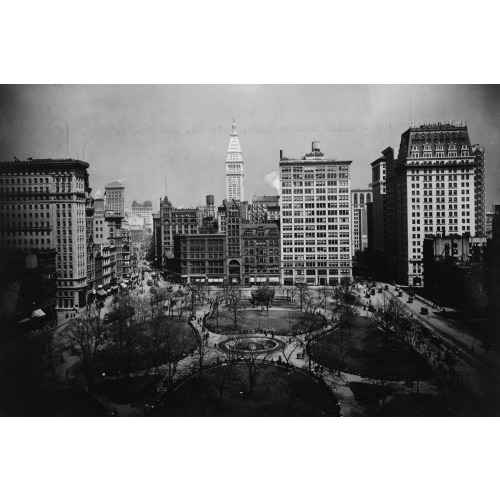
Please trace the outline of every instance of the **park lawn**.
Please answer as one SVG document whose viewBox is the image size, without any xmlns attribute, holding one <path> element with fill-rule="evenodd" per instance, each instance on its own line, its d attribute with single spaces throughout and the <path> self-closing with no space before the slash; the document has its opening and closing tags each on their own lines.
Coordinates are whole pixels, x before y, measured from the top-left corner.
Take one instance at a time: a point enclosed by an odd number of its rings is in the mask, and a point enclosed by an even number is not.
<svg viewBox="0 0 500 500">
<path fill-rule="evenodd" d="M 277 335 L 285 335 L 292 331 L 298 332 L 300 328 L 300 320 L 304 317 L 304 313 L 298 310 L 289 309 L 285 310 L 270 308 L 268 316 L 266 309 L 256 308 L 238 310 L 238 318 L 237 323 L 239 332 L 246 332 L 259 329 L 274 330 Z M 227 310 L 219 311 L 218 325 L 220 331 L 225 333 L 234 332 L 234 313 Z M 312 328 L 313 330 L 321 328 L 326 323 L 322 315 L 316 315 L 317 319 Z M 207 317 L 207 324 L 215 331 L 217 322 L 215 317 Z"/>
<path fill-rule="evenodd" d="M 379 416 L 402 417 L 435 417 L 448 416 L 441 400 L 438 396 L 427 394 L 422 394 L 412 393 L 408 394 L 397 395 L 386 404 L 379 412 Z"/>
<path fill-rule="evenodd" d="M 33 403 L 32 409 L 28 414 L 29 416 L 44 417 L 99 417 L 106 416 L 106 412 L 103 406 L 82 389 L 76 386 L 64 388 L 58 389 L 45 394 L 41 394 L 38 400 Z"/>
<path fill-rule="evenodd" d="M 394 335 L 389 335 L 387 342 L 387 358 L 385 358 L 385 334 L 379 330 L 375 321 L 371 318 L 356 316 L 353 321 L 350 336 L 347 327 L 344 327 L 343 336 L 347 344 L 344 359 L 344 365 L 340 367 L 341 361 L 338 342 L 340 334 L 337 330 L 323 336 L 314 343 L 312 354 L 313 359 L 321 364 L 347 372 L 373 378 L 388 380 L 429 380 L 433 375 L 432 370 L 427 364 L 424 358 L 418 354 L 415 350 L 404 344 Z"/>
<path fill-rule="evenodd" d="M 401 394 L 396 393 L 394 389 L 387 386 L 382 386 L 373 383 L 359 382 L 352 382 L 348 385 L 354 395 L 356 400 L 366 406 L 367 410 L 367 416 L 402 417 L 437 417 L 446 415 L 441 399 L 437 396 L 428 394 L 419 394 L 415 393 Z M 383 405 L 380 403 L 384 399 L 385 401 Z"/>
<path fill-rule="evenodd" d="M 219 403 L 217 388 L 214 382 L 216 371 L 224 368 L 218 367 L 203 372 L 200 386 L 197 375 L 190 379 L 176 390 L 158 411 L 156 416 L 221 416 L 225 417 L 252 416 L 269 417 L 282 416 L 338 416 L 338 411 L 333 397 L 327 388 L 321 386 L 312 378 L 304 373 L 272 365 L 263 366 L 257 380 L 253 398 L 249 398 L 244 389 L 248 369 L 244 363 L 233 366 L 233 373 L 223 394 L 222 404 Z"/>
<path fill-rule="evenodd" d="M 99 377 L 104 373 L 108 376 L 115 376 L 121 374 L 122 366 L 119 351 L 119 342 L 113 342 L 105 346 L 102 350 L 97 353 L 94 368 L 95 375 Z M 138 340 L 138 347 L 132 352 L 131 359 L 131 372 L 154 367 L 154 356 L 152 344 L 152 332 L 149 323 L 146 324 L 142 334 Z M 186 318 L 179 321 L 179 327 L 184 335 L 185 343 L 182 349 L 177 353 L 179 357 L 183 357 L 189 354 L 191 350 L 196 349 L 196 344 L 192 329 L 188 323 Z M 81 362 L 79 361 L 72 366 L 70 370 L 72 374 L 77 374 L 82 371 Z M 179 320 L 175 319 L 171 320 L 176 322 Z"/>
<path fill-rule="evenodd" d="M 160 379 L 160 376 L 144 375 L 145 376 L 140 376 L 114 380 L 105 380 L 95 384 L 95 390 L 108 398 L 118 405 L 134 403 L 151 390 L 153 389 Z"/>
</svg>

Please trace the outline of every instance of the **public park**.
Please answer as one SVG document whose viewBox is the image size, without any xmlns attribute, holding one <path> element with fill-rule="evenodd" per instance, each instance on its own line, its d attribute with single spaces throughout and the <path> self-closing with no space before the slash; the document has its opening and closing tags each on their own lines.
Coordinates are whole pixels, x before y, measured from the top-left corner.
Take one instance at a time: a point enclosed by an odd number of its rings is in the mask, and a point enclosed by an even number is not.
<svg viewBox="0 0 500 500">
<path fill-rule="evenodd" d="M 286 287 L 225 285 L 221 287 L 174 283 L 149 268 L 132 280 L 128 288 L 101 298 L 79 313 L 63 319 L 57 327 L 29 333 L 4 353 L 6 362 L 17 363 L 22 351 L 26 361 L 44 366 L 43 376 L 37 377 L 28 371 L 17 381 L 23 392 L 23 398 L 14 390 L 4 394 L 12 414 L 76 416 L 410 416 L 439 416 L 469 414 L 476 403 L 464 403 L 466 386 L 459 352 L 430 330 L 401 299 L 401 292 L 392 287 L 350 280 L 331 287 Z"/>
</svg>

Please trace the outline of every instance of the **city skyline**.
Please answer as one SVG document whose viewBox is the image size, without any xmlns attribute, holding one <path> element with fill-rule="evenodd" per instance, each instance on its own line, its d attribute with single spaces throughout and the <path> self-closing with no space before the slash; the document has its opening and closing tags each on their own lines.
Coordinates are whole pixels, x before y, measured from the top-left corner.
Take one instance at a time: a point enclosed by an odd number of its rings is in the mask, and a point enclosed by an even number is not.
<svg viewBox="0 0 500 500">
<path fill-rule="evenodd" d="M 499 88 L 493 85 L 121 85 L 63 85 L 0 86 L 0 160 L 35 158 L 77 158 L 89 162 L 90 185 L 93 196 L 104 196 L 104 185 L 117 180 L 125 185 L 125 205 L 130 206 L 133 200 L 152 200 L 154 212 L 159 210 L 159 201 L 166 193 L 174 205 L 184 207 L 203 205 L 206 194 L 213 194 L 217 205 L 225 198 L 225 162 L 232 121 L 236 120 L 245 166 L 245 198 L 250 201 L 254 195 L 276 195 L 279 150 L 286 156 L 297 157 L 307 152 L 311 141 L 319 141 L 321 149 L 328 157 L 352 159 L 352 188 L 366 188 L 371 181 L 371 164 L 387 146 L 392 146 L 397 154 L 401 135 L 412 121 L 466 120 L 473 144 L 479 143 L 486 148 L 486 207 L 500 199 L 500 170 L 495 167 L 500 159 L 500 150 L 496 140 L 500 132 L 495 117 L 500 109 Z"/>
</svg>

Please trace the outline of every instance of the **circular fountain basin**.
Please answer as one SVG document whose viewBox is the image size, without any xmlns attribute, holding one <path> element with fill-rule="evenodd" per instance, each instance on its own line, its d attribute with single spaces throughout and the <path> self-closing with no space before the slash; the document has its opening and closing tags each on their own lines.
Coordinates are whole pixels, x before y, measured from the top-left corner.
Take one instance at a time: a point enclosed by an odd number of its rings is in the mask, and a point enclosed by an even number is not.
<svg viewBox="0 0 500 500">
<path fill-rule="evenodd" d="M 246 353 L 247 352 L 252 352 L 261 353 L 273 351 L 282 348 L 284 344 L 281 340 L 262 337 L 234 337 L 224 341 L 219 344 L 220 348 L 226 351 Z"/>
</svg>

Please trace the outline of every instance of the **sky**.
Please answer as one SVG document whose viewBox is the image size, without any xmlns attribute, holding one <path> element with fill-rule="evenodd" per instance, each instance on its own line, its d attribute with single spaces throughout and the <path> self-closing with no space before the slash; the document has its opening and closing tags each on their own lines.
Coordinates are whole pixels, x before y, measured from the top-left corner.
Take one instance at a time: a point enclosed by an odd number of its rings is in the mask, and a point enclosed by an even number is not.
<svg viewBox="0 0 500 500">
<path fill-rule="evenodd" d="M 392 146 L 397 154 L 401 134 L 408 128 L 410 119 L 414 121 L 466 120 L 472 144 L 479 143 L 486 148 L 486 206 L 500 202 L 500 85 L 211 85 L 0 85 L 0 160 L 35 158 L 78 158 L 89 162 L 90 184 L 94 197 L 103 196 L 105 184 L 117 180 L 125 185 L 126 206 L 134 201 L 152 200 L 154 210 L 159 210 L 159 200 L 166 194 L 176 207 L 204 205 L 206 194 L 213 194 L 217 205 L 225 198 L 225 161 L 233 117 L 236 121 L 245 167 L 245 198 L 250 201 L 253 195 L 277 194 L 272 182 L 278 170 L 280 149 L 288 158 L 297 158 L 311 150 L 311 141 L 320 141 L 320 148 L 327 158 L 352 161 L 352 188 L 366 188 L 371 180 L 371 164 L 388 145 Z"/>
</svg>

